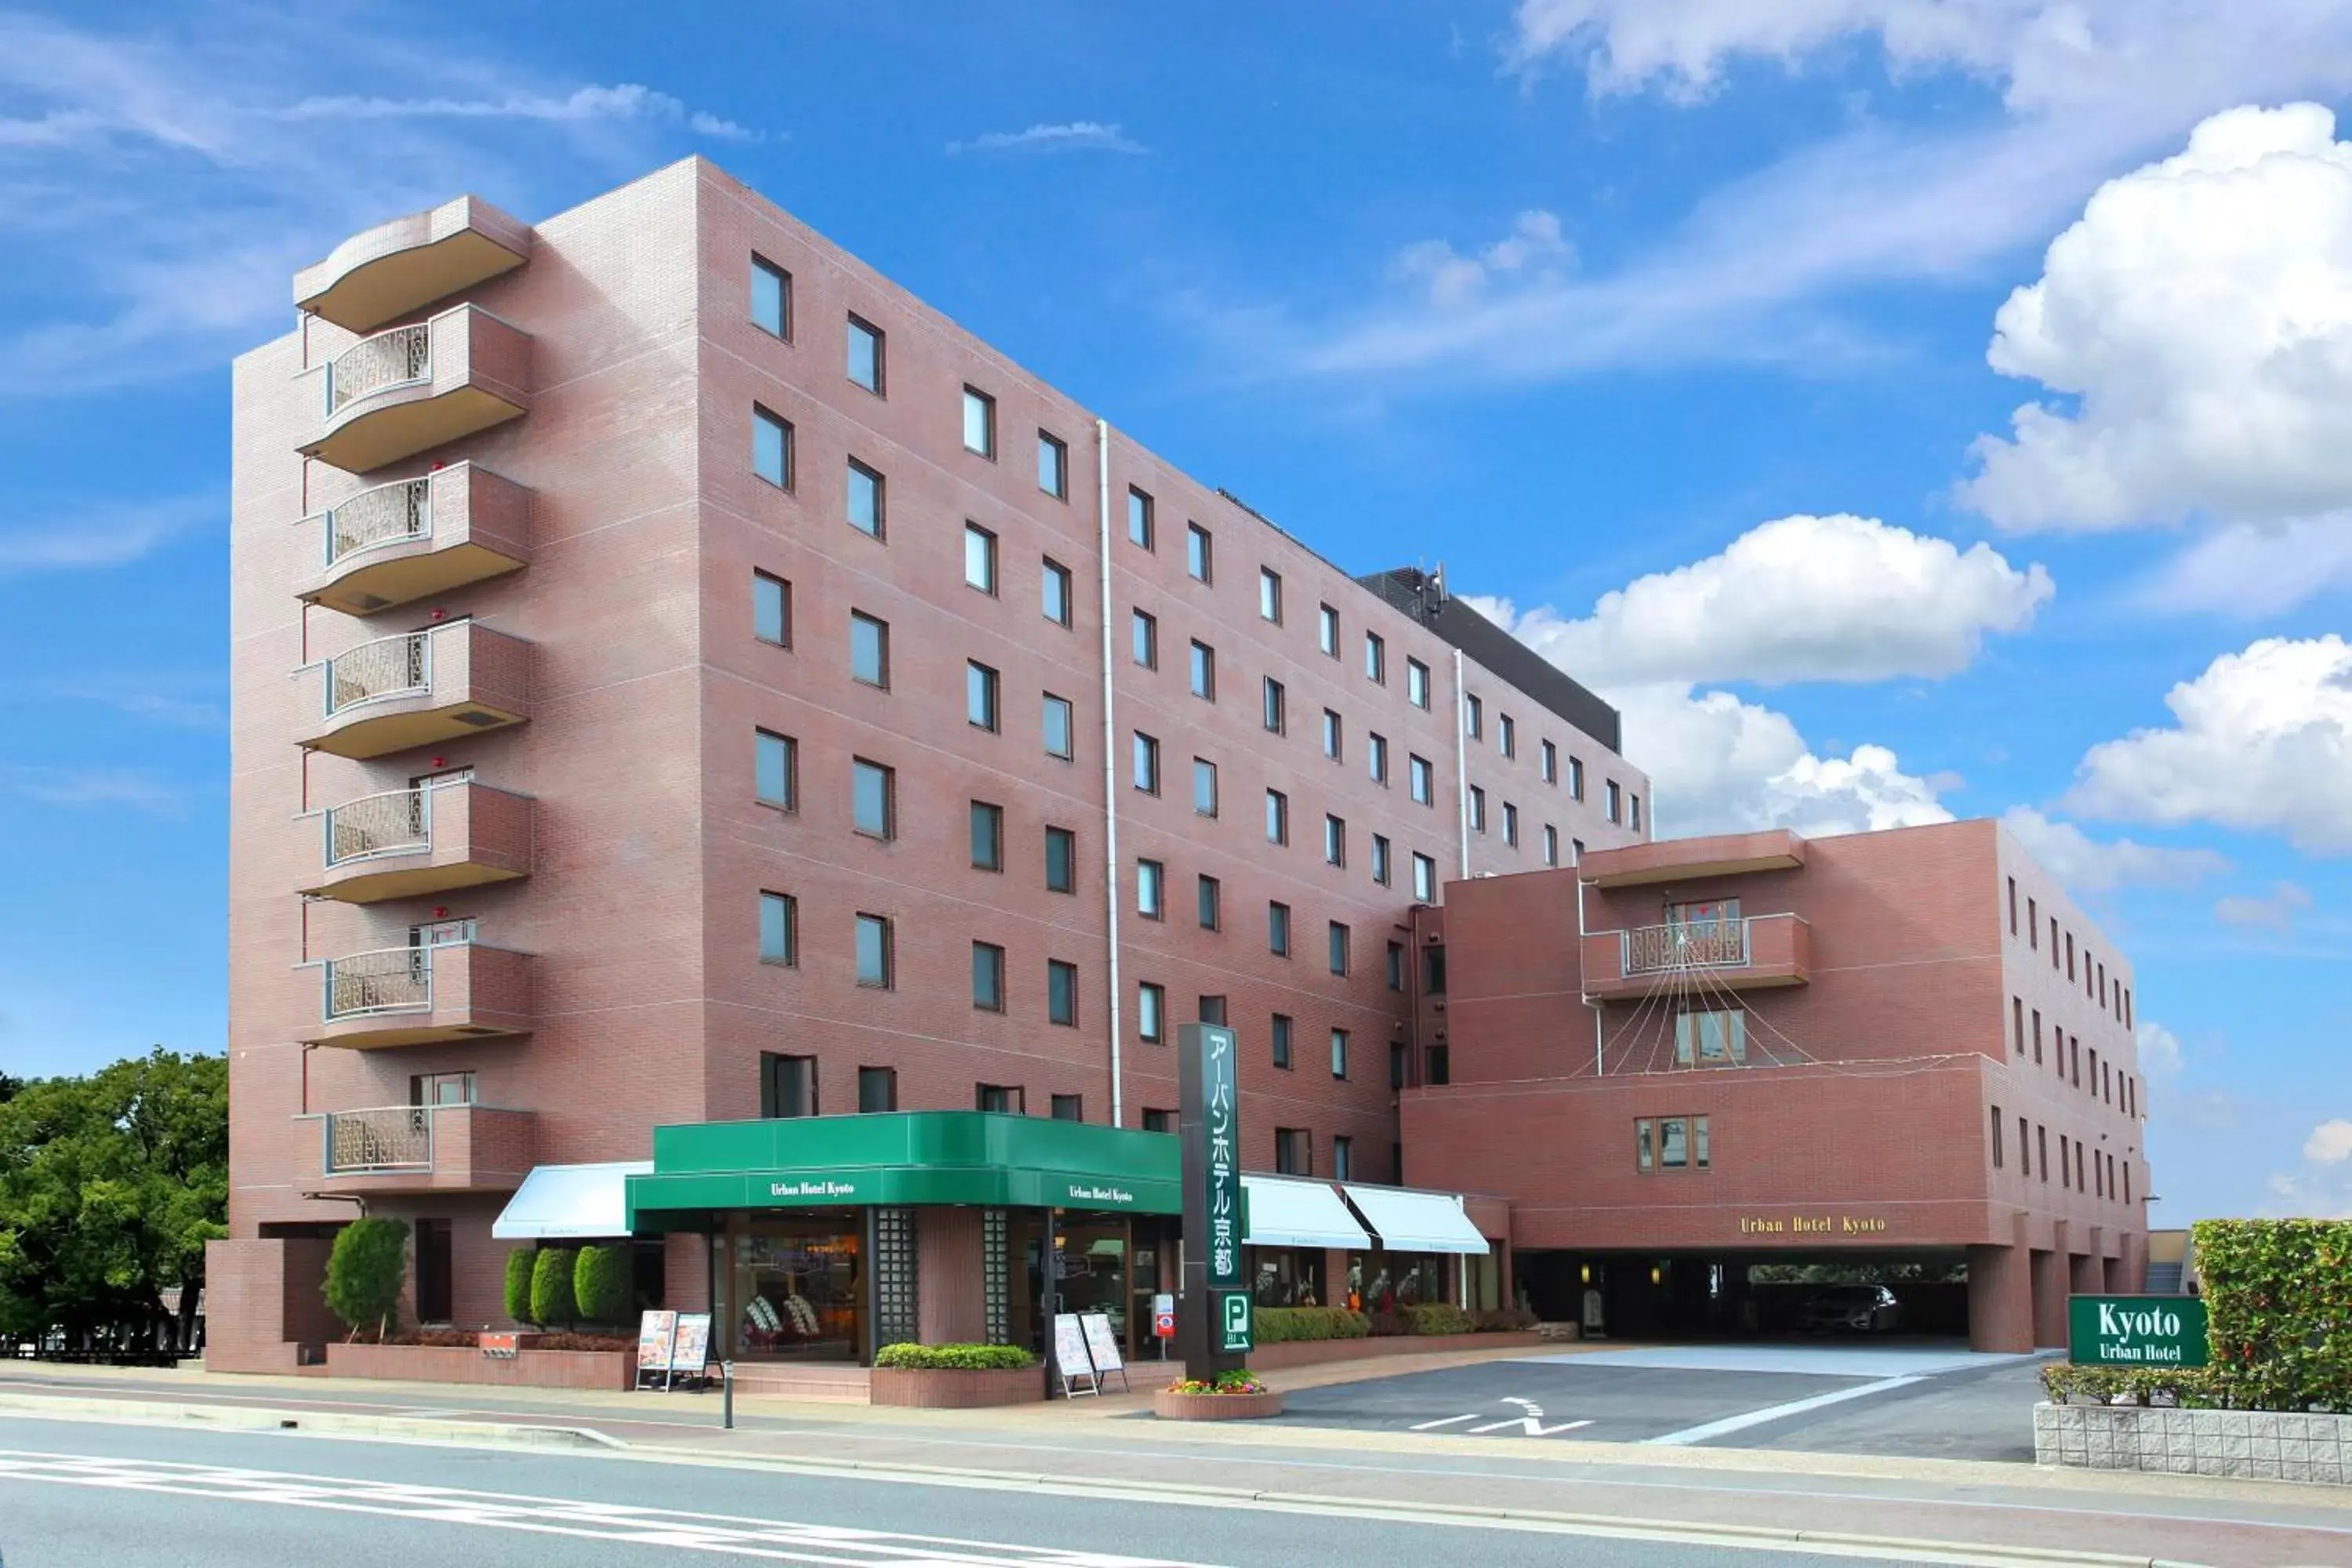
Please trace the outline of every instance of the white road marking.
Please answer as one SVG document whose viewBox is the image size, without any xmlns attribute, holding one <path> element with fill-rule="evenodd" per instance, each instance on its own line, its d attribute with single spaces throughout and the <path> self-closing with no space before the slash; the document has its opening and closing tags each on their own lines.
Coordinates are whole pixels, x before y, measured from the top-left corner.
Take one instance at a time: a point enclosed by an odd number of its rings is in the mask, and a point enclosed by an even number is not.
<svg viewBox="0 0 2352 1568">
<path fill-rule="evenodd" d="M 1924 1382 L 1924 1376 L 1911 1375 L 1894 1377 L 1752 1411 L 1646 1439 L 1650 1445 L 1688 1446 L 1806 1411 Z"/>
<path fill-rule="evenodd" d="M 1543 1411 L 1541 1405 L 1523 1398 L 1506 1396 L 1497 1402 L 1518 1405 L 1523 1412 L 1522 1415 L 1468 1429 L 1469 1434 L 1476 1435 L 1497 1431 L 1517 1426 L 1525 1436 L 1536 1437 L 1546 1436 L 1591 1426 L 1591 1420 L 1580 1420 L 1546 1426 L 1542 1424 Z"/>
<path fill-rule="evenodd" d="M 627 1542 L 631 1544 L 759 1559 L 861 1568 L 1184 1568 L 1166 1560 L 686 1511 L 574 1499 L 533 1497 L 342 1477 L 304 1476 L 243 1468 L 0 1449 L 0 1479 L 304 1508 Z"/>
<path fill-rule="evenodd" d="M 1435 1429 L 1475 1419 L 1475 1412 L 1418 1424 L 1411 1427 L 1412 1430 L 1423 1431 Z"/>
</svg>

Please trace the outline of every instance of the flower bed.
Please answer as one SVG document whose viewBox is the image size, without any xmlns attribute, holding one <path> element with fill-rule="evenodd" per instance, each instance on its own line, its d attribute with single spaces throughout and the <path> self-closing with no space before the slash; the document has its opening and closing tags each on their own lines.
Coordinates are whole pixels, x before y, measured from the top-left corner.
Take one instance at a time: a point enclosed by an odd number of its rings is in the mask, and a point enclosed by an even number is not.
<svg viewBox="0 0 2352 1568">
<path fill-rule="evenodd" d="M 1222 1373 L 1213 1382 L 1182 1380 L 1154 1391 L 1153 1410 L 1156 1417 L 1173 1420 L 1203 1421 L 1258 1418 L 1282 1414 L 1283 1395 L 1249 1372 L 1234 1371 Z"/>
<path fill-rule="evenodd" d="M 1045 1378 L 1035 1360 L 1025 1351 L 1013 1346 L 977 1344 L 925 1345 L 900 1343 L 881 1348 L 868 1383 L 868 1402 L 873 1405 L 919 1408 L 972 1408 L 1038 1402 L 1045 1398 Z"/>
</svg>

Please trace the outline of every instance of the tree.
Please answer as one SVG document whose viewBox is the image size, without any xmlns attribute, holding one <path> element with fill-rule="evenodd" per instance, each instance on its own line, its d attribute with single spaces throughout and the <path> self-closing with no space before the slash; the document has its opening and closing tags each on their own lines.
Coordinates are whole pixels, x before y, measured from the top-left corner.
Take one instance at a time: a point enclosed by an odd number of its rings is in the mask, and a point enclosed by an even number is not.
<svg viewBox="0 0 2352 1568">
<path fill-rule="evenodd" d="M 577 1256 L 572 1248 L 541 1248 L 537 1255 L 530 1294 L 531 1320 L 542 1327 L 573 1323 L 577 1317 L 573 1283 Z"/>
<path fill-rule="evenodd" d="M 592 1245 L 580 1249 L 574 1274 L 574 1298 L 580 1317 L 593 1323 L 611 1325 L 623 1322 L 630 1303 L 632 1286 L 627 1248 L 619 1246 Z"/>
<path fill-rule="evenodd" d="M 408 1225 L 400 1219 L 373 1215 L 352 1221 L 337 1233 L 327 1264 L 324 1294 L 329 1309 L 357 1335 L 360 1330 L 373 1326 L 381 1341 L 396 1326 L 399 1297 L 405 1280 Z"/>
<path fill-rule="evenodd" d="M 204 1282 L 205 1243 L 226 1235 L 227 1141 L 226 1058 L 182 1055 L 159 1047 L 147 1056 L 120 1061 L 86 1077 L 0 1081 L 0 1336 L 22 1339 L 60 1331 L 74 1343 L 193 1351 L 195 1309 Z M 163 1292 L 176 1286 L 181 1300 L 176 1331 L 168 1329 Z"/>
<path fill-rule="evenodd" d="M 533 1322 L 531 1300 L 535 1258 L 535 1252 L 530 1248 L 516 1248 L 509 1253 L 506 1259 L 503 1297 L 506 1316 L 518 1322 Z"/>
</svg>

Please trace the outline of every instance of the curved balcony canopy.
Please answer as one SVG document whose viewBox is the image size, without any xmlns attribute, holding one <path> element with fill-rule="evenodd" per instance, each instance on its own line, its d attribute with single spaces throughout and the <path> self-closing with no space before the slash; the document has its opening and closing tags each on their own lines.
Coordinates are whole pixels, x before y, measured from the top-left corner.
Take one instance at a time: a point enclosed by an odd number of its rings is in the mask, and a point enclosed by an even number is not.
<svg viewBox="0 0 2352 1568">
<path fill-rule="evenodd" d="M 448 1192 L 513 1192 L 536 1163 L 536 1117 L 532 1111 L 469 1104 L 380 1106 L 322 1115 L 319 1190 L 341 1194 Z"/>
<path fill-rule="evenodd" d="M 524 264 L 531 249 L 531 229 L 474 196 L 462 196 L 437 207 L 399 217 L 347 239 L 325 258 L 295 275 L 295 306 L 352 331 L 364 333 Z"/>
<path fill-rule="evenodd" d="M 526 721 L 529 714 L 529 644 L 469 619 L 369 641 L 298 672 L 307 684 L 315 682 L 319 689 L 305 696 L 319 716 L 300 742 L 307 748 L 356 759 L 375 757 Z"/>
<path fill-rule="evenodd" d="M 363 1050 L 526 1034 L 531 1026 L 531 985 L 527 954 L 471 942 L 381 950 L 330 960 L 322 965 L 323 985 L 320 1023 L 304 1043 Z"/>
<path fill-rule="evenodd" d="M 363 489 L 302 521 L 305 529 L 316 529 L 320 569 L 298 596 L 357 617 L 440 595 L 520 569 L 530 560 L 530 491 L 469 461 L 415 478 Z"/>
<path fill-rule="evenodd" d="M 331 808 L 323 816 L 322 874 L 302 890 L 306 895 L 358 904 L 439 893 L 526 877 L 531 866 L 532 799 L 471 781 L 415 787 L 370 795 Z"/>
<path fill-rule="evenodd" d="M 372 472 L 521 416 L 530 406 L 531 340 L 520 329 L 472 305 L 458 305 L 421 322 L 394 328 L 349 345 L 323 366 L 324 424 L 318 436 L 299 447 L 302 453 L 352 473 Z"/>
<path fill-rule="evenodd" d="M 1703 879 L 1802 869 L 1808 858 L 1806 839 L 1788 829 L 1774 829 L 1757 832 L 1654 841 L 1586 852 L 1579 863 L 1579 874 L 1587 885 L 1607 889 L 1671 882 L 1686 883 Z"/>
</svg>

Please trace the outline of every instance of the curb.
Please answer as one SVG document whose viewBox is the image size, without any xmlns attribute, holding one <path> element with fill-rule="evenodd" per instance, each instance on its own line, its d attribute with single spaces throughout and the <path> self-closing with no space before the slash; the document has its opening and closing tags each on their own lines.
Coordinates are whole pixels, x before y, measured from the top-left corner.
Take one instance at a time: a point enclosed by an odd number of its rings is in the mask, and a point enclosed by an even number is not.
<svg viewBox="0 0 2352 1568">
<path fill-rule="evenodd" d="M 611 1451 L 627 1447 L 622 1441 L 591 1428 L 547 1425 L 505 1424 L 246 1405 L 218 1405 L 142 1400 L 121 1400 L 26 1395 L 0 1389 L 0 1414 L 51 1420 L 80 1420 L 159 1426 L 199 1426 L 234 1431 L 288 1431 L 311 1436 L 478 1446 Z"/>
</svg>

